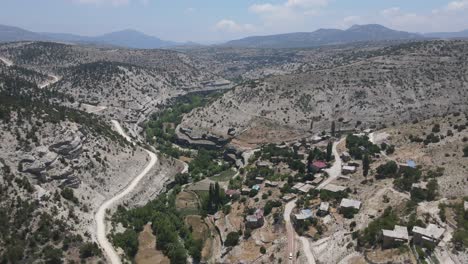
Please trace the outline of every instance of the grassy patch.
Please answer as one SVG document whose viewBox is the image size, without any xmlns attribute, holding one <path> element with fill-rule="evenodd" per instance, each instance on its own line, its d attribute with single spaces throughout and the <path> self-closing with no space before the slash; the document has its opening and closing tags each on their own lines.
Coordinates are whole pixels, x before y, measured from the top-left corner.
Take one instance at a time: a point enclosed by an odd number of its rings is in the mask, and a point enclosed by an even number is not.
<svg viewBox="0 0 468 264">
<path fill-rule="evenodd" d="M 220 173 L 219 174 L 209 178 L 212 179 L 210 180 L 221 182 L 229 181 L 236 173 L 236 171 L 232 169 L 228 169 Z"/>
</svg>

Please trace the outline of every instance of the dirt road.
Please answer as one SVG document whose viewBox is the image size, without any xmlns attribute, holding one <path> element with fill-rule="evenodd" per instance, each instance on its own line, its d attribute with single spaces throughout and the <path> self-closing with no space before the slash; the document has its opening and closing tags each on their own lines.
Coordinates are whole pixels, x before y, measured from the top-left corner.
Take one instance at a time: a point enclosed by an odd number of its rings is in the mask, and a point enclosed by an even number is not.
<svg viewBox="0 0 468 264">
<path fill-rule="evenodd" d="M 96 231 L 96 235 L 97 241 L 100 246 L 104 252 L 109 263 L 116 264 L 120 264 L 122 263 L 120 258 L 116 251 L 108 239 L 106 235 L 106 222 L 105 218 L 107 210 L 111 208 L 114 204 L 120 200 L 125 196 L 133 191 L 138 184 L 155 165 L 158 159 L 155 153 L 145 150 L 150 157 L 150 161 L 147 165 L 142 172 L 135 177 L 123 190 L 113 197 L 103 203 L 99 208 L 95 215 Z M 127 139 L 130 142 L 132 142 L 130 137 L 124 132 L 120 124 L 116 121 L 112 120 L 113 125 L 114 125 L 117 132 Z"/>
<path fill-rule="evenodd" d="M 40 89 L 42 89 L 59 81 L 60 79 L 60 78 L 54 75 L 50 74 L 47 75 L 50 77 L 50 80 L 48 80 L 42 84 L 40 85 L 39 86 Z"/>
<path fill-rule="evenodd" d="M 335 160 L 335 161 L 332 167 L 326 170 L 324 170 L 328 173 L 329 177 L 319 185 L 316 189 L 319 190 L 323 188 L 330 183 L 339 177 L 341 174 L 342 165 L 342 161 L 338 152 L 337 147 L 339 144 L 345 140 L 345 138 L 342 138 L 342 139 L 334 143 L 333 146 L 332 150 Z"/>
<path fill-rule="evenodd" d="M 292 260 L 289 260 L 289 263 L 296 263 L 296 233 L 292 224 L 290 220 L 290 216 L 292 212 L 293 209 L 295 208 L 297 199 L 294 200 L 286 204 L 283 216 L 285 223 L 287 232 L 288 244 L 287 258 L 289 258 L 289 254 L 291 253 L 293 257 Z"/>
<path fill-rule="evenodd" d="M 0 56 L 0 61 L 1 61 L 5 64 L 6 64 L 7 67 L 9 67 L 13 65 L 13 62 L 5 58 L 1 57 Z"/>
<path fill-rule="evenodd" d="M 290 221 L 290 216 L 292 211 L 296 205 L 296 200 L 286 203 L 284 214 L 284 219 L 286 223 L 287 234 L 288 240 L 288 252 L 293 253 L 293 260 L 290 261 L 290 263 L 296 263 L 296 237 L 296 233 Z M 332 167 L 325 171 L 328 173 L 329 177 L 316 188 L 319 190 L 321 189 L 336 179 L 341 175 L 342 161 L 338 152 L 337 147 L 339 144 L 345 140 L 345 137 L 333 144 L 332 150 L 334 155 L 335 161 Z M 312 264 L 316 263 L 314 254 L 313 254 L 310 243 L 308 239 L 304 237 L 299 237 L 306 257 L 307 259 L 307 263 Z"/>
</svg>

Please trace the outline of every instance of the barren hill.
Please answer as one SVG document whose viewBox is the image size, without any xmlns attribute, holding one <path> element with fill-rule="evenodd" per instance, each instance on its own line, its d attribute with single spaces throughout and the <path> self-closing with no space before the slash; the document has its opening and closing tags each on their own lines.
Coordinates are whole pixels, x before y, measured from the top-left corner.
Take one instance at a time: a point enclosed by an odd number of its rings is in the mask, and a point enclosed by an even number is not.
<svg viewBox="0 0 468 264">
<path fill-rule="evenodd" d="M 348 129 L 359 127 L 383 126 L 394 122 L 399 123 L 443 114 L 448 112 L 467 111 L 468 101 L 468 85 L 467 81 L 468 65 L 468 41 L 436 41 L 411 43 L 369 51 L 361 56 L 362 60 L 355 60 L 340 66 L 318 70 L 313 70 L 303 73 L 271 77 L 257 81 L 250 81 L 238 86 L 210 105 L 202 109 L 196 109 L 184 118 L 182 126 L 226 136 L 229 128 L 236 128 L 237 136 L 248 135 L 248 141 L 255 141 L 256 136 L 267 142 L 273 138 L 279 141 L 288 139 L 293 134 L 289 133 L 279 137 L 275 130 L 283 130 L 300 133 L 308 131 L 319 132 L 330 129 L 331 121 L 336 121 L 338 129 Z"/>
</svg>

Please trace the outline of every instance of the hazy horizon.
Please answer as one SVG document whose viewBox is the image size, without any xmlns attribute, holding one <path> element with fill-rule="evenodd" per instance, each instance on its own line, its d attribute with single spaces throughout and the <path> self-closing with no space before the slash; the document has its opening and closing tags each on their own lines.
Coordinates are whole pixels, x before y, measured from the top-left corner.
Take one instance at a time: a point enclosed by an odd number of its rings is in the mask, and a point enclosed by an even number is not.
<svg viewBox="0 0 468 264">
<path fill-rule="evenodd" d="M 132 29 L 166 40 L 183 42 L 188 41 L 203 43 L 211 43 L 257 35 L 264 35 L 295 32 L 309 32 L 322 28 L 337 28 L 344 29 L 354 24 L 379 24 L 397 30 L 422 33 L 433 32 L 450 32 L 468 29 L 468 0 L 451 1 L 441 0 L 394 1 L 390 3 L 366 0 L 352 3 L 342 0 L 254 0 L 224 1 L 207 0 L 201 1 L 181 0 L 177 1 L 143 0 L 47 0 L 39 1 L 17 0 L 4 0 L 0 12 L 0 24 L 20 27 L 34 32 L 67 33 L 88 36 L 94 36 L 127 29 Z"/>
</svg>

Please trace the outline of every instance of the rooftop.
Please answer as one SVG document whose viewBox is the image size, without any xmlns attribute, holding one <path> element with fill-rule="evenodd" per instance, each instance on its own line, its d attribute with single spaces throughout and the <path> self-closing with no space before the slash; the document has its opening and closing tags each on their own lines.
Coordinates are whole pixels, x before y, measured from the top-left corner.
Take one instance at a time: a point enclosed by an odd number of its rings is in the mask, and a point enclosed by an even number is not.
<svg viewBox="0 0 468 264">
<path fill-rule="evenodd" d="M 355 171 L 356 169 L 356 167 L 352 166 L 343 166 L 342 169 L 348 171 Z"/>
<path fill-rule="evenodd" d="M 324 187 L 323 186 L 323 190 L 331 191 L 332 192 L 336 192 L 345 191 L 347 188 L 343 186 L 339 186 L 334 184 L 329 184 Z"/>
<path fill-rule="evenodd" d="M 303 183 L 297 183 L 291 188 L 293 189 L 297 189 L 298 190 L 306 184 Z"/>
<path fill-rule="evenodd" d="M 311 218 L 312 218 L 312 210 L 308 209 L 303 209 L 305 210 L 300 210 L 302 211 L 298 214 L 295 214 L 295 218 L 298 220 L 305 220 Z"/>
<path fill-rule="evenodd" d="M 408 160 L 407 162 L 407 166 L 412 168 L 416 168 L 416 164 L 415 161 L 411 160 Z"/>
<path fill-rule="evenodd" d="M 319 210 L 322 211 L 328 211 L 329 209 L 329 203 L 327 202 L 321 202 L 320 207 L 319 205 Z"/>
<path fill-rule="evenodd" d="M 395 225 L 394 230 L 382 230 L 384 236 L 393 238 L 398 239 L 405 240 L 409 240 L 409 237 L 408 232 L 406 227 L 402 226 Z"/>
<path fill-rule="evenodd" d="M 320 169 L 323 169 L 327 167 L 327 163 L 323 161 L 314 161 L 312 164 L 312 166 Z"/>
<path fill-rule="evenodd" d="M 361 206 L 361 202 L 360 201 L 344 198 L 343 198 L 340 204 L 340 207 L 349 208 L 361 209 L 360 208 Z"/>
<path fill-rule="evenodd" d="M 432 224 L 430 224 L 425 228 L 419 227 L 417 226 L 413 227 L 413 232 L 432 239 L 439 240 L 442 236 L 445 231 L 445 229 L 441 228 L 436 225 Z"/>
<path fill-rule="evenodd" d="M 299 192 L 300 191 L 304 193 L 308 193 L 312 188 L 313 190 L 314 186 L 309 184 L 307 184 L 303 185 L 303 186 L 299 188 Z"/>
</svg>

